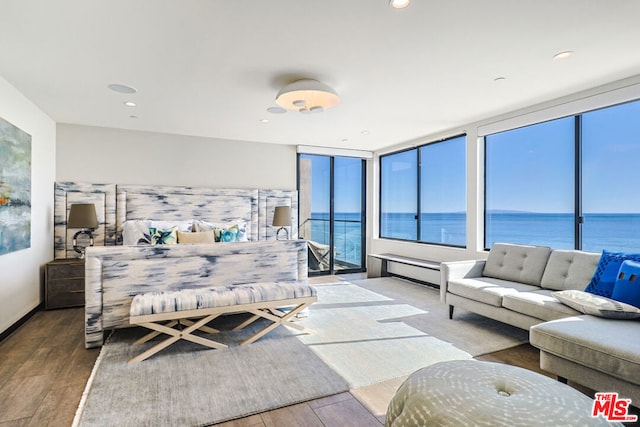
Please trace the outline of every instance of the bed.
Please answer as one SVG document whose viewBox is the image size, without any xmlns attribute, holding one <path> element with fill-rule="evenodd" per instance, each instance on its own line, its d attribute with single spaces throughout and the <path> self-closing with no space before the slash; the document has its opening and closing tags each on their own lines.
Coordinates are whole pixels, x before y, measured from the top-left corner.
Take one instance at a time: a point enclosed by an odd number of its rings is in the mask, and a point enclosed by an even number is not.
<svg viewBox="0 0 640 427">
<path fill-rule="evenodd" d="M 95 246 L 86 249 L 85 266 L 85 346 L 89 348 L 102 345 L 105 331 L 129 326 L 129 309 L 134 296 L 141 293 L 259 282 L 307 281 L 307 241 L 297 239 L 297 192 L 293 190 L 267 189 L 220 189 L 170 186 L 151 186 L 62 182 L 55 186 L 54 239 L 55 258 L 72 258 L 80 256 L 73 250 L 72 241 L 73 231 L 65 227 L 71 203 L 95 203 L 99 226 L 94 233 Z M 129 221 L 142 221 L 147 220 L 170 221 L 199 221 L 216 224 L 246 223 L 246 242 L 156 245 L 123 245 L 123 227 Z M 283 205 L 290 206 L 292 211 L 291 241 L 275 241 L 276 228 L 271 226 L 274 208 Z"/>
</svg>

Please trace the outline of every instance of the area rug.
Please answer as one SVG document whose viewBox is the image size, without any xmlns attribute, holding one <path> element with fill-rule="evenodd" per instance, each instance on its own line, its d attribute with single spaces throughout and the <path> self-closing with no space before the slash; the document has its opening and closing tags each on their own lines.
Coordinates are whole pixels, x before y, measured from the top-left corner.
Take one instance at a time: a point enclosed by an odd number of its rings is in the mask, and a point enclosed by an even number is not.
<svg viewBox="0 0 640 427">
<path fill-rule="evenodd" d="M 129 359 L 148 348 L 150 343 L 132 347 L 131 343 L 147 332 L 139 328 L 117 330 L 103 347 L 73 425 L 86 426 L 204 426 L 338 393 L 349 390 L 347 383 L 331 369 L 286 328 L 280 327 L 254 343 L 240 347 L 239 342 L 251 334 L 252 330 L 216 333 L 216 339 L 231 347 L 224 350 L 212 350 L 190 343 L 181 341 L 140 363 L 126 364 Z M 240 322 L 224 319 L 230 327 Z M 226 325 L 215 324 L 221 330 Z"/>
<path fill-rule="evenodd" d="M 379 278 L 348 282 L 341 282 L 316 285 L 319 301 L 310 308 L 308 317 L 300 321 L 304 326 L 316 330 L 316 334 L 297 337 L 347 381 L 351 389 L 362 387 L 407 375 L 421 368 L 440 361 L 470 359 L 475 356 L 508 348 L 528 342 L 528 335 L 526 331 L 462 310 L 457 310 L 453 320 L 448 319 L 448 307 L 440 302 L 439 290 L 409 281 L 395 278 Z"/>
</svg>

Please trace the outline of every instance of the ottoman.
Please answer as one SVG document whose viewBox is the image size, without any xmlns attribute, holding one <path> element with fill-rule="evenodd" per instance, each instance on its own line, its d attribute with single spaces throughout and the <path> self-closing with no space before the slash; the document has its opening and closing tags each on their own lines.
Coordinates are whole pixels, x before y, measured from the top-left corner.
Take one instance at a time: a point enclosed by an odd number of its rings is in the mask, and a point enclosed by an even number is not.
<svg viewBox="0 0 640 427">
<path fill-rule="evenodd" d="M 591 417 L 593 400 L 567 385 L 532 371 L 504 364 L 472 360 L 438 362 L 411 374 L 396 392 L 387 409 L 386 427 L 432 426 L 619 426 L 623 424 L 609 422 L 600 417 L 596 418 Z"/>
</svg>

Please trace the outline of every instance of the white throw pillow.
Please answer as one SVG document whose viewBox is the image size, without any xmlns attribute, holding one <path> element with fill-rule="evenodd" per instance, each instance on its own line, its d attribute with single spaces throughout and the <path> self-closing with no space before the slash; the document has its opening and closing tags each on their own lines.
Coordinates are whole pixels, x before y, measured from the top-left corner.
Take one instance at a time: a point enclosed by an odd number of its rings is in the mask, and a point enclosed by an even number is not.
<svg viewBox="0 0 640 427">
<path fill-rule="evenodd" d="M 640 317 L 640 309 L 628 304 L 582 291 L 576 290 L 564 290 L 566 291 L 552 292 L 552 296 L 564 304 L 574 309 L 583 313 L 600 317 L 615 319 L 634 319 Z"/>
<path fill-rule="evenodd" d="M 129 220 L 124 222 L 122 227 L 123 245 L 129 245 L 150 244 L 150 240 L 149 221 L 143 220 Z"/>
</svg>

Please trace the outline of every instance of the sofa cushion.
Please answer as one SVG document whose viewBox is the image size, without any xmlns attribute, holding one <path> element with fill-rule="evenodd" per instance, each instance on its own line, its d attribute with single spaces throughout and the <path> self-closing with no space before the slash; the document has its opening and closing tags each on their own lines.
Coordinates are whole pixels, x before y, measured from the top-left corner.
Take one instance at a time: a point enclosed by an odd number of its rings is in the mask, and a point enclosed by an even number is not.
<svg viewBox="0 0 640 427">
<path fill-rule="evenodd" d="M 583 314 L 575 310 L 560 302 L 550 294 L 554 291 L 546 290 L 537 290 L 539 291 L 521 292 L 514 294 L 505 295 L 503 298 L 502 306 L 511 310 L 546 321 Z"/>
<path fill-rule="evenodd" d="M 539 286 L 546 265 L 551 251 L 550 247 L 521 245 L 502 243 L 495 243 L 490 250 L 482 275 L 484 276 L 522 283 L 530 285 Z"/>
<path fill-rule="evenodd" d="M 498 279 L 486 277 L 480 278 L 453 279 L 448 282 L 447 291 L 453 294 L 497 307 L 501 307 L 504 295 L 513 294 L 520 292 L 540 290 L 539 287 Z"/>
<path fill-rule="evenodd" d="M 564 290 L 584 290 L 587 285 L 591 280 L 598 265 L 601 255 L 597 253 L 586 252 L 574 250 L 553 250 L 548 261 L 542 277 L 541 284 L 543 288 L 561 291 Z"/>
<path fill-rule="evenodd" d="M 638 337 L 640 333 L 640 321 L 623 321 L 608 319 L 587 315 L 582 315 L 543 323 L 533 326 L 530 331 L 530 341 L 532 345 L 552 354 L 635 384 L 640 384 L 640 341 Z"/>
<path fill-rule="evenodd" d="M 624 320 L 625 319 L 634 319 L 640 317 L 640 309 L 634 306 L 608 298 L 595 295 L 584 291 L 572 290 L 566 290 L 551 293 L 554 297 L 563 303 L 585 314 L 607 318 Z"/>
</svg>

